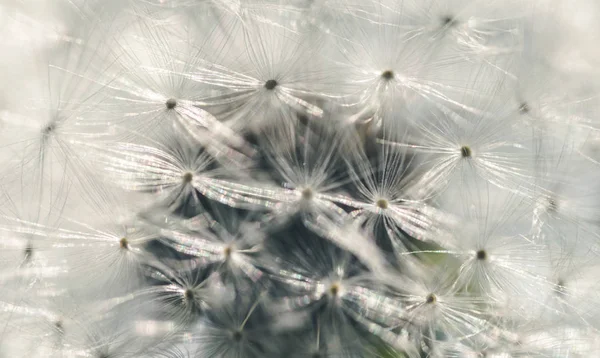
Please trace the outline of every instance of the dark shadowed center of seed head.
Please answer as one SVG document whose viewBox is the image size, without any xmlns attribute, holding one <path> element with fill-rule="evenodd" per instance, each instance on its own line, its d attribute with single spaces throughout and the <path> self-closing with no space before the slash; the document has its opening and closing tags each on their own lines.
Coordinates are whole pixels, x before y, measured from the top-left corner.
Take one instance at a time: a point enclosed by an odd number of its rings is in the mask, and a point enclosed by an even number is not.
<svg viewBox="0 0 600 358">
<path fill-rule="evenodd" d="M 390 80 L 394 78 L 394 72 L 390 70 L 385 70 L 387 71 L 382 72 L 381 77 L 385 80 Z"/>
<path fill-rule="evenodd" d="M 426 303 L 431 304 L 435 303 L 437 300 L 437 298 L 435 294 L 431 293 L 432 294 L 427 295 L 426 299 Z"/>
<path fill-rule="evenodd" d="M 380 199 L 376 202 L 376 206 L 381 209 L 387 209 L 389 205 L 388 201 L 384 199 Z"/>
<path fill-rule="evenodd" d="M 169 109 L 174 109 L 177 105 L 177 100 L 172 98 L 169 98 L 165 103 L 166 108 Z"/>
<path fill-rule="evenodd" d="M 472 151 L 470 147 L 468 146 L 462 146 L 460 150 L 462 158 L 470 158 L 472 155 Z"/>
<path fill-rule="evenodd" d="M 267 81 L 266 80 L 264 87 L 268 90 L 273 90 L 278 84 L 278 82 L 276 80 L 272 79 Z"/>
<path fill-rule="evenodd" d="M 482 261 L 487 259 L 487 254 L 485 250 L 478 250 L 476 253 L 476 257 L 477 259 Z"/>
<path fill-rule="evenodd" d="M 125 249 L 129 248 L 128 247 L 128 242 L 127 238 L 123 237 L 125 238 L 121 238 L 119 242 L 120 248 Z"/>
</svg>

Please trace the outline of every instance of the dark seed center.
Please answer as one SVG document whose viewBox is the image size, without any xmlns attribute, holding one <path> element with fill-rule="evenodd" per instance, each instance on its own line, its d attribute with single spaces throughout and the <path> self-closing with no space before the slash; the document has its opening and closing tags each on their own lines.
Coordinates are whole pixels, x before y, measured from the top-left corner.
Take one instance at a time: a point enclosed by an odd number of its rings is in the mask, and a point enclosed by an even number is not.
<svg viewBox="0 0 600 358">
<path fill-rule="evenodd" d="M 472 156 L 472 152 L 471 148 L 467 146 L 464 146 L 460 148 L 461 156 L 464 158 L 468 158 Z"/>
<path fill-rule="evenodd" d="M 435 303 L 437 300 L 437 296 L 436 298 L 435 294 L 431 293 L 432 294 L 427 295 L 426 299 L 426 303 L 431 304 Z"/>
<path fill-rule="evenodd" d="M 556 212 L 558 209 L 558 204 L 555 199 L 551 198 L 549 198 L 548 201 L 548 209 L 546 209 L 550 212 Z"/>
<path fill-rule="evenodd" d="M 60 332 L 63 332 L 64 329 L 62 321 L 59 320 L 54 323 L 55 328 Z"/>
<path fill-rule="evenodd" d="M 442 25 L 445 26 L 449 27 L 454 25 L 456 24 L 456 20 L 451 16 L 447 15 L 447 16 L 442 17 L 441 22 L 442 20 Z"/>
<path fill-rule="evenodd" d="M 119 242 L 120 248 L 124 249 L 128 249 L 128 242 L 127 238 L 121 238 Z"/>
<path fill-rule="evenodd" d="M 384 199 L 380 199 L 376 202 L 376 206 L 381 209 L 387 209 L 389 205 L 388 201 Z"/>
<path fill-rule="evenodd" d="M 243 333 L 240 331 L 234 331 L 232 334 L 232 339 L 237 342 L 241 341 L 243 337 Z"/>
<path fill-rule="evenodd" d="M 165 103 L 166 108 L 169 109 L 173 109 L 177 106 L 177 102 L 176 99 L 170 98 Z"/>
<path fill-rule="evenodd" d="M 313 190 L 309 188 L 304 188 L 301 194 L 303 199 L 308 200 L 312 199 L 314 195 Z"/>
<path fill-rule="evenodd" d="M 193 178 L 193 174 L 190 172 L 185 172 L 182 177 L 183 181 L 184 184 L 188 184 L 188 183 L 192 182 Z"/>
<path fill-rule="evenodd" d="M 385 70 L 387 71 L 382 72 L 381 77 L 386 80 L 390 80 L 394 78 L 394 72 L 390 70 Z"/>
<path fill-rule="evenodd" d="M 521 103 L 519 107 L 519 111 L 521 114 L 525 114 L 529 112 L 530 110 L 530 108 L 528 104 L 524 102 L 522 103 Z"/>
<path fill-rule="evenodd" d="M 26 261 L 28 261 L 30 260 L 33 253 L 33 247 L 29 244 L 28 244 L 24 251 L 24 256 Z"/>
<path fill-rule="evenodd" d="M 336 284 L 332 284 L 329 289 L 331 295 L 333 296 L 337 296 L 339 294 L 340 288 L 339 284 L 335 283 Z"/>
<path fill-rule="evenodd" d="M 192 290 L 188 289 L 186 289 L 184 293 L 184 295 L 185 299 L 189 301 L 194 299 L 194 294 Z"/>
<path fill-rule="evenodd" d="M 227 246 L 224 250 L 224 256 L 227 258 L 229 258 L 231 255 L 233 251 L 233 250 L 231 246 Z"/>
<path fill-rule="evenodd" d="M 271 80 L 266 81 L 264 87 L 268 90 L 273 90 L 278 84 L 279 83 L 275 80 L 271 79 Z"/>
<path fill-rule="evenodd" d="M 56 125 L 54 123 L 50 123 L 52 124 L 48 124 L 43 130 L 43 133 L 47 135 L 52 133 L 56 128 Z"/>
<path fill-rule="evenodd" d="M 485 250 L 480 250 L 476 252 L 476 258 L 479 260 L 486 260 L 487 258 L 487 254 Z"/>
</svg>

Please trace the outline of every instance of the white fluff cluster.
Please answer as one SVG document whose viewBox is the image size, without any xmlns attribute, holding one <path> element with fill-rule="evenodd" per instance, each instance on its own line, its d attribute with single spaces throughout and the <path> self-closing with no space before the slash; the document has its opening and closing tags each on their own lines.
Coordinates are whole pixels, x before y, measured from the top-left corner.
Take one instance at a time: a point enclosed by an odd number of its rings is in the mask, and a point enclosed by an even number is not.
<svg viewBox="0 0 600 358">
<path fill-rule="evenodd" d="M 6 0 L 0 3 L 0 323 L 0 357 L 47 358 L 231 358 L 326 357 L 433 358 L 600 357 L 600 61 L 600 4 L 590 0 Z"/>
</svg>

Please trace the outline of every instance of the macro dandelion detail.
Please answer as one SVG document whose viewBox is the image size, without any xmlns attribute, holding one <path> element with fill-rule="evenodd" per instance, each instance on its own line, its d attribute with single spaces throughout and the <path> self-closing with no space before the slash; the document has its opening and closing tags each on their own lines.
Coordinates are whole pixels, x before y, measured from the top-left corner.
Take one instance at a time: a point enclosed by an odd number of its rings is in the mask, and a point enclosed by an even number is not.
<svg viewBox="0 0 600 358">
<path fill-rule="evenodd" d="M 0 161 L 0 357 L 45 358 L 581 358 L 600 356 L 600 194 L 600 67 L 598 47 L 600 4 L 592 0 L 6 0 L 0 2 Z"/>
</svg>

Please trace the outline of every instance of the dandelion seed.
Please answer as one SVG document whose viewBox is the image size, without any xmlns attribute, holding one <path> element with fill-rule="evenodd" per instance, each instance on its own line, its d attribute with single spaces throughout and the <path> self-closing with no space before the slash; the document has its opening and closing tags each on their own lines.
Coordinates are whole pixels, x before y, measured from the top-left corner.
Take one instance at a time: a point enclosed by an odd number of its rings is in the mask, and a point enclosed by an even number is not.
<svg viewBox="0 0 600 358">
<path fill-rule="evenodd" d="M 373 164 L 364 148 L 358 146 L 349 146 L 344 156 L 352 183 L 352 195 L 338 195 L 332 196 L 333 200 L 354 209 L 349 215 L 355 218 L 357 223 L 365 228 L 368 233 L 375 234 L 381 229 L 386 233 L 397 251 L 404 251 L 406 243 L 402 238 L 407 234 L 418 240 L 424 240 L 433 237 L 438 228 L 435 227 L 433 218 L 428 216 L 431 212 L 425 202 L 426 196 L 420 197 L 414 184 L 419 180 L 419 173 L 412 170 L 412 158 L 408 152 L 400 149 L 385 147 L 378 150 L 376 160 Z M 349 136 L 348 141 L 356 142 L 355 137 Z"/>
<path fill-rule="evenodd" d="M 214 217 L 206 213 L 201 214 L 188 220 L 179 220 L 175 225 L 161 229 L 161 234 L 166 237 L 165 244 L 182 253 L 194 256 L 199 259 L 198 263 L 209 268 L 213 265 L 216 272 L 220 273 L 222 279 L 226 282 L 232 281 L 234 285 L 238 285 L 245 277 L 255 283 L 259 281 L 263 275 L 257 257 L 262 251 L 263 246 L 264 234 L 258 223 L 252 221 L 253 215 L 244 216 L 236 213 L 231 209 L 217 208 L 219 207 L 211 207 Z"/>
<path fill-rule="evenodd" d="M 393 142 L 386 139 L 378 140 L 383 145 L 390 145 L 420 157 L 419 163 L 420 169 L 428 171 L 421 178 L 422 195 L 444 192 L 449 187 L 464 192 L 471 189 L 479 179 L 500 188 L 525 195 L 533 195 L 532 184 L 536 174 L 536 155 L 533 151 L 532 139 L 528 131 L 506 110 L 501 108 L 489 114 L 473 114 L 463 110 L 465 117 L 458 113 L 433 110 L 423 121 L 415 123 L 417 131 L 408 130 L 408 135 L 400 137 L 399 141 Z"/>
<path fill-rule="evenodd" d="M 286 128 L 272 128 L 261 135 L 261 145 L 268 164 L 274 168 L 271 175 L 275 178 L 275 183 L 255 181 L 228 184 L 225 189 L 235 193 L 246 199 L 250 203 L 262 206 L 272 211 L 273 221 L 283 225 L 298 214 L 306 221 L 310 221 L 315 224 L 314 219 L 321 215 L 335 222 L 339 222 L 347 216 L 345 211 L 335 204 L 332 199 L 337 190 L 348 181 L 339 168 L 341 163 L 337 153 L 337 144 L 342 142 L 343 135 L 335 132 L 331 125 L 325 123 L 317 128 L 296 125 L 293 132 Z"/>
<path fill-rule="evenodd" d="M 156 206 L 164 206 L 174 211 L 181 210 L 187 205 L 193 209 L 201 207 L 202 196 L 235 206 L 242 202 L 240 197 L 232 192 L 230 196 L 221 183 L 228 183 L 225 179 L 228 173 L 234 178 L 234 171 L 219 166 L 220 162 L 206 151 L 186 141 L 175 140 L 167 145 L 161 145 L 157 143 L 153 146 L 139 145 L 131 143 L 115 143 L 109 148 L 98 148 L 99 158 L 111 180 L 125 189 L 129 190 L 156 193 L 158 197 L 156 201 Z M 223 158 L 223 164 L 236 165 L 236 156 Z"/>
</svg>

